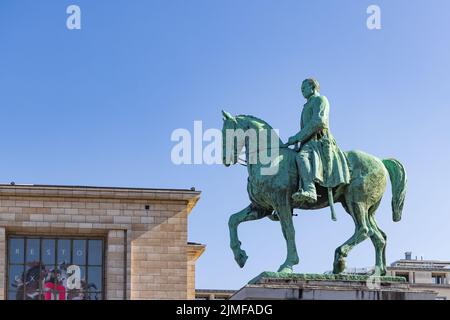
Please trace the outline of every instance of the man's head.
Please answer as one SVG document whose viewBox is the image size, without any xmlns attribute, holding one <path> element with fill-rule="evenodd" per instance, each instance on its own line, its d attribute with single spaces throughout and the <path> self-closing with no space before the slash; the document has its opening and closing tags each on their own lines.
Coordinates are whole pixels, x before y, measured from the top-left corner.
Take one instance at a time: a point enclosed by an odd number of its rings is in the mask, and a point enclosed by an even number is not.
<svg viewBox="0 0 450 320">
<path fill-rule="evenodd" d="M 303 96 L 307 99 L 313 95 L 317 93 L 318 94 L 320 90 L 320 86 L 317 80 L 316 80 L 312 78 L 307 78 L 309 79 L 305 79 L 302 83 L 301 89 Z"/>
</svg>

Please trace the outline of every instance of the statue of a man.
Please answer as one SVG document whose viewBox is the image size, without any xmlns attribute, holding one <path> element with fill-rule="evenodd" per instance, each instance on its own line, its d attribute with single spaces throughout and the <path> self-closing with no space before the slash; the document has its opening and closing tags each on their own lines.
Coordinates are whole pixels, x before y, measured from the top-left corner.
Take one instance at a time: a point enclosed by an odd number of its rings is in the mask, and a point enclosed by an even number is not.
<svg viewBox="0 0 450 320">
<path fill-rule="evenodd" d="M 301 90 L 303 95 L 307 100 L 303 108 L 301 116 L 301 130 L 295 135 L 289 138 L 287 145 L 292 145 L 300 142 L 300 149 L 297 155 L 296 159 L 299 175 L 299 190 L 291 196 L 295 200 L 301 202 L 316 203 L 317 197 L 315 183 L 331 189 L 341 184 L 349 184 L 350 176 L 346 157 L 339 148 L 329 129 L 329 103 L 326 97 L 319 94 L 320 86 L 316 79 L 307 79 L 302 82 Z"/>
</svg>

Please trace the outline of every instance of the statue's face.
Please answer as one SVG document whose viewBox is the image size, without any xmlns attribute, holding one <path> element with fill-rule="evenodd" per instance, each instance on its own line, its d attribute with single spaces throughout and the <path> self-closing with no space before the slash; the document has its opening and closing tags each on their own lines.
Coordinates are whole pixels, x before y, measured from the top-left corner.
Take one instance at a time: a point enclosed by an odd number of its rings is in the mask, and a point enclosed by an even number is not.
<svg viewBox="0 0 450 320">
<path fill-rule="evenodd" d="M 304 81 L 302 84 L 301 89 L 303 96 L 307 99 L 312 95 L 314 94 L 314 88 L 312 84 L 308 81 Z"/>
<path fill-rule="evenodd" d="M 238 157 L 244 146 L 245 142 L 245 138 L 235 136 L 235 133 L 237 129 L 237 119 L 230 114 L 226 112 L 222 111 L 224 120 L 222 132 L 222 139 L 223 151 L 222 149 L 223 164 L 227 167 L 238 162 Z"/>
</svg>

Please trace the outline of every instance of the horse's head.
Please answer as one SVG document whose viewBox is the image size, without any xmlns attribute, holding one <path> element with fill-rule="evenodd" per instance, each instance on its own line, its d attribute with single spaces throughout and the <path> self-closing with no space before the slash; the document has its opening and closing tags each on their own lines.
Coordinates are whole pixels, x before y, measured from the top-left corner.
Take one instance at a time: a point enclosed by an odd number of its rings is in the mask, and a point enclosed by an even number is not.
<svg viewBox="0 0 450 320">
<path fill-rule="evenodd" d="M 235 134 L 238 129 L 241 129 L 236 118 L 226 111 L 222 111 L 223 117 L 222 140 L 222 156 L 223 164 L 226 166 L 237 163 L 238 161 L 238 157 L 243 148 L 245 143 L 245 139 L 240 135 Z"/>
<path fill-rule="evenodd" d="M 233 116 L 227 112 L 222 111 L 223 116 L 222 143 L 222 155 L 224 166 L 237 163 L 244 146 L 246 147 L 246 158 L 248 164 L 267 164 L 272 160 L 271 156 L 276 157 L 279 147 L 282 143 L 278 135 L 277 130 L 275 130 L 266 122 L 256 117 L 249 115 L 243 115 Z M 268 153 L 272 154 L 269 157 Z"/>
</svg>

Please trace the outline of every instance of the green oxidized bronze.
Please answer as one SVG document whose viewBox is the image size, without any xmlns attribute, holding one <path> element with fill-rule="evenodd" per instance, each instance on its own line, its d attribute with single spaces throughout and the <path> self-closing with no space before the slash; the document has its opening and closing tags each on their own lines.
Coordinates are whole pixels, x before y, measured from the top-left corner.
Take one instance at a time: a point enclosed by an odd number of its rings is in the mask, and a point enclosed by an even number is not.
<svg viewBox="0 0 450 320">
<path fill-rule="evenodd" d="M 223 110 L 223 163 L 227 165 L 238 163 L 239 155 L 244 147 L 249 178 L 247 188 L 251 203 L 245 209 L 232 215 L 229 220 L 230 244 L 235 259 L 240 267 L 244 266 L 248 258 L 239 241 L 237 229 L 240 223 L 267 217 L 280 223 L 287 246 L 287 257 L 278 270 L 279 274 L 292 273 L 294 267 L 299 261 L 295 241 L 295 232 L 293 224 L 293 209 L 313 210 L 330 206 L 335 221 L 333 203 L 340 203 L 355 221 L 355 232 L 348 240 L 336 249 L 333 267 L 333 274 L 341 274 L 345 268 L 345 260 L 352 248 L 370 237 L 375 249 L 375 273 L 382 276 L 386 274 L 386 261 L 385 252 L 387 236 L 376 224 L 375 214 L 386 188 L 388 176 L 391 181 L 393 194 L 392 201 L 393 221 L 400 221 L 406 192 L 406 173 L 402 164 L 394 159 L 381 159 L 360 151 L 341 152 L 329 129 L 329 104 L 327 99 L 319 94 L 319 86 L 316 80 L 308 79 L 302 83 L 302 93 L 307 100 L 302 111 L 300 132 L 289 139 L 288 143 L 284 144 L 269 124 L 262 120 L 252 116 L 244 115 L 233 116 Z M 239 130 L 271 133 L 266 136 L 257 134 L 257 143 L 252 148 L 247 137 L 233 137 L 232 148 L 228 148 L 231 142 L 226 132 Z M 275 155 L 269 164 L 261 160 L 258 156 L 256 161 L 248 161 L 253 155 L 253 148 L 258 155 L 264 150 Z M 262 169 L 277 167 L 273 174 L 264 174 Z M 301 145 L 294 149 L 287 147 L 297 143 Z"/>
<path fill-rule="evenodd" d="M 344 154 L 338 147 L 334 138 L 329 129 L 329 104 L 327 98 L 319 95 L 319 85 L 317 81 L 313 79 L 306 79 L 302 84 L 301 90 L 303 95 L 307 100 L 303 108 L 301 118 L 301 129 L 299 133 L 289 139 L 287 145 L 300 143 L 299 151 L 296 158 L 300 181 L 299 190 L 292 195 L 293 199 L 299 202 L 305 201 L 311 203 L 315 203 L 317 199 L 315 183 L 328 188 L 330 198 L 331 200 L 331 188 L 341 185 L 349 183 L 350 177 L 347 161 Z M 334 211 L 332 207 L 332 219 L 336 220 Z"/>
</svg>

